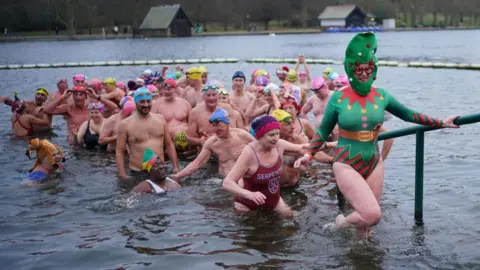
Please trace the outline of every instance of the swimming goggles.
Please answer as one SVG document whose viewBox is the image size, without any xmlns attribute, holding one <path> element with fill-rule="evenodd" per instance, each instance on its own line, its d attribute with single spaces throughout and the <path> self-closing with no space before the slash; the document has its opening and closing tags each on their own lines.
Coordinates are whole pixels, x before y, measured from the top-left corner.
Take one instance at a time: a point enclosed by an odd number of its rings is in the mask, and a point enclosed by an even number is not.
<svg viewBox="0 0 480 270">
<path fill-rule="evenodd" d="M 202 88 L 202 92 L 206 92 L 210 90 L 215 90 L 219 93 L 220 92 L 219 88 L 220 89 L 218 85 L 208 85 Z"/>
<path fill-rule="evenodd" d="M 104 111 L 104 105 L 101 103 L 91 103 L 89 104 L 88 105 L 88 109 L 91 110 L 98 110 L 102 112 Z"/>
<path fill-rule="evenodd" d="M 229 94 L 226 89 L 222 88 L 223 89 L 219 89 L 219 94 L 224 95 L 228 95 Z"/>
</svg>

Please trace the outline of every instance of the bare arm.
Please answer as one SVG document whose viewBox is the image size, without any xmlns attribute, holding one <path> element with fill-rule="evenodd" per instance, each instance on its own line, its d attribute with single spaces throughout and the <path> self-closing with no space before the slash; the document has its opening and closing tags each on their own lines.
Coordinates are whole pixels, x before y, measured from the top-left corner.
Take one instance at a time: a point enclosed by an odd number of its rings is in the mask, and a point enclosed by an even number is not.
<svg viewBox="0 0 480 270">
<path fill-rule="evenodd" d="M 263 106 L 259 107 L 258 104 L 258 99 L 255 99 L 251 101 L 244 115 L 250 119 L 252 119 L 265 113 L 268 109 L 269 105 L 267 104 Z"/>
<path fill-rule="evenodd" d="M 256 140 L 251 134 L 243 129 L 239 129 L 238 132 L 239 137 L 248 144 L 248 143 L 252 142 Z"/>
<path fill-rule="evenodd" d="M 282 139 L 281 138 L 278 142 L 278 146 L 282 149 L 284 154 L 288 154 L 301 156 L 307 153 L 308 146 L 309 146 L 307 142 L 305 141 L 304 140 L 304 144 L 294 144 L 289 142 Z"/>
<path fill-rule="evenodd" d="M 27 115 L 27 118 L 30 124 L 30 125 L 45 126 L 49 124 L 49 120 L 47 116 L 45 115 L 41 118 L 37 117 L 33 115 Z"/>
<path fill-rule="evenodd" d="M 119 175 L 122 178 L 126 178 L 125 165 L 125 160 L 124 162 L 125 154 L 125 149 L 127 141 L 127 123 L 123 121 L 120 124 L 117 137 L 116 152 L 116 162 Z"/>
<path fill-rule="evenodd" d="M 86 133 L 87 129 L 88 121 L 85 121 L 80 127 L 75 137 L 76 137 L 76 141 L 80 143 L 83 142 L 83 139 Z"/>
<path fill-rule="evenodd" d="M 172 163 L 174 173 L 179 171 L 179 164 L 175 146 L 171 137 L 167 122 L 164 120 L 164 143 L 166 150 L 166 151 L 169 156 Z"/>
<path fill-rule="evenodd" d="M 301 120 L 304 128 L 304 131 L 308 138 L 311 139 L 314 135 L 314 133 L 315 131 L 313 126 L 308 119 L 304 119 L 300 118 L 300 122 Z"/>
<path fill-rule="evenodd" d="M 43 110 L 44 113 L 52 115 L 63 115 L 68 113 L 68 104 L 66 104 L 58 105 L 63 101 L 65 97 L 64 96 L 60 96 L 62 97 L 58 98 L 51 102 L 45 105 L 44 109 Z"/>
<path fill-rule="evenodd" d="M 197 131 L 198 126 L 197 123 L 197 119 L 193 110 L 192 110 L 189 115 L 188 125 L 187 132 L 187 138 L 188 144 L 193 146 L 196 145 L 201 145 L 203 144 L 203 140 L 202 139 L 197 137 L 198 136 Z"/>
<path fill-rule="evenodd" d="M 394 139 L 386 139 L 388 140 L 384 140 L 381 153 L 383 161 L 384 159 L 385 161 L 393 145 Z M 378 130 L 381 132 L 386 132 L 389 130 L 383 126 L 380 126 L 382 127 Z"/>
<path fill-rule="evenodd" d="M 111 120 L 112 118 L 111 116 L 108 120 L 107 118 L 106 121 L 102 127 L 99 137 L 99 144 L 102 145 L 107 145 L 115 142 L 117 138 L 116 134 L 112 136 L 115 125 L 115 122 Z"/>
<path fill-rule="evenodd" d="M 313 100 L 311 99 L 315 97 L 313 96 L 309 98 L 306 104 L 302 107 L 300 115 L 300 117 L 307 119 L 308 112 L 309 113 L 313 108 L 312 101 Z"/>
<path fill-rule="evenodd" d="M 212 137 L 207 140 L 203 146 L 201 151 L 197 157 L 191 162 L 182 170 L 178 173 L 174 175 L 175 180 L 178 180 L 184 177 L 192 175 L 195 172 L 201 167 L 207 163 L 211 156 L 212 150 L 211 152 L 210 146 L 215 138 Z M 182 181 L 178 181 L 176 182 L 180 182 Z"/>
<path fill-rule="evenodd" d="M 238 185 L 239 180 L 248 172 L 249 166 L 252 159 L 253 155 L 251 147 L 245 147 L 237 161 L 224 180 L 222 187 L 226 190 L 233 193 L 238 196 L 246 198 L 250 195 L 251 192 L 243 188 Z"/>
</svg>

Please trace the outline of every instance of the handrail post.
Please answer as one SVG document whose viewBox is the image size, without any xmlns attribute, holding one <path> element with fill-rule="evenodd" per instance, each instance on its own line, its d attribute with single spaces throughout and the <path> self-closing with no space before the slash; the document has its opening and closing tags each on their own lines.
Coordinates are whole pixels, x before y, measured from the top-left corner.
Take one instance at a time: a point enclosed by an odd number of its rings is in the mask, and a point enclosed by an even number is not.
<svg viewBox="0 0 480 270">
<path fill-rule="evenodd" d="M 424 190 L 423 192 L 424 184 L 424 140 L 425 132 L 422 130 L 416 130 L 416 147 L 415 170 L 415 205 L 414 216 L 416 225 L 421 226 L 423 225 L 423 196 Z"/>
</svg>

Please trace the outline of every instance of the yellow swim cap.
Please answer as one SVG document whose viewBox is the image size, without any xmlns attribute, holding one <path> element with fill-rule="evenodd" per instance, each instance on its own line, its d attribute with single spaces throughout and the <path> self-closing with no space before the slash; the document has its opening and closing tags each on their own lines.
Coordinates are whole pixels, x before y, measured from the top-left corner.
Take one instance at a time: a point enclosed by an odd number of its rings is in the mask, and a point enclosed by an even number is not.
<svg viewBox="0 0 480 270">
<path fill-rule="evenodd" d="M 199 80 L 201 79 L 201 75 L 202 73 L 199 67 L 191 67 L 186 71 L 187 78 L 195 80 Z"/>
<path fill-rule="evenodd" d="M 182 151 L 187 149 L 188 146 L 187 135 L 185 131 L 183 131 L 181 132 L 176 134 L 174 138 L 174 143 L 177 149 L 182 150 Z"/>
<path fill-rule="evenodd" d="M 201 66 L 198 68 L 201 73 L 203 74 L 204 73 L 208 73 L 208 71 L 206 67 L 202 66 Z"/>
<path fill-rule="evenodd" d="M 255 77 L 263 76 L 267 75 L 267 71 L 263 70 L 257 70 L 255 73 Z"/>
<path fill-rule="evenodd" d="M 332 71 L 333 73 L 333 69 L 332 67 L 329 67 L 325 68 L 323 72 L 325 78 L 327 75 L 328 77 L 328 73 L 329 75 Z"/>
<path fill-rule="evenodd" d="M 287 80 L 290 82 L 296 82 L 297 80 L 297 73 L 296 71 L 292 69 L 293 70 L 289 70 L 287 73 Z"/>
<path fill-rule="evenodd" d="M 282 123 L 286 120 L 290 119 L 294 119 L 293 118 L 290 114 L 285 111 L 280 109 L 277 109 L 272 112 L 272 116 L 279 122 Z"/>
<path fill-rule="evenodd" d="M 41 94 L 47 96 L 49 96 L 49 93 L 47 89 L 42 87 L 40 88 L 38 88 L 35 92 L 35 94 Z"/>
<path fill-rule="evenodd" d="M 114 79 L 110 77 L 104 80 L 104 84 L 111 85 L 115 85 L 116 83 L 115 79 Z"/>
</svg>

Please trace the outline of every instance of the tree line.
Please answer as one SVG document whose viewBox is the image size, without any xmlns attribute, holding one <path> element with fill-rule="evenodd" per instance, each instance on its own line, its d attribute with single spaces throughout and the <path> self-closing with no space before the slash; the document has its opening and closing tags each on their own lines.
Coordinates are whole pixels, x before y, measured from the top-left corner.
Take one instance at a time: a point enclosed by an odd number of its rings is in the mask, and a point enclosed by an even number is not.
<svg viewBox="0 0 480 270">
<path fill-rule="evenodd" d="M 93 29 L 105 27 L 110 29 L 117 24 L 119 27 L 128 26 L 132 29 L 137 29 L 152 6 L 177 4 L 181 5 L 192 23 L 207 26 L 216 26 L 218 30 L 247 29 L 250 24 L 255 23 L 260 28 L 297 28 L 318 27 L 317 17 L 323 11 L 326 6 L 341 4 L 356 4 L 367 13 L 373 14 L 377 19 L 390 18 L 396 18 L 399 25 L 410 26 L 477 26 L 480 22 L 480 6 L 477 0 L 457 0 L 453 1 L 441 0 L 290 0 L 34 0 L 3 0 L 0 9 L 0 26 L 6 27 L 12 31 L 50 31 L 58 28 L 62 30 L 66 29 L 70 35 L 85 33 L 89 29 Z"/>
</svg>

